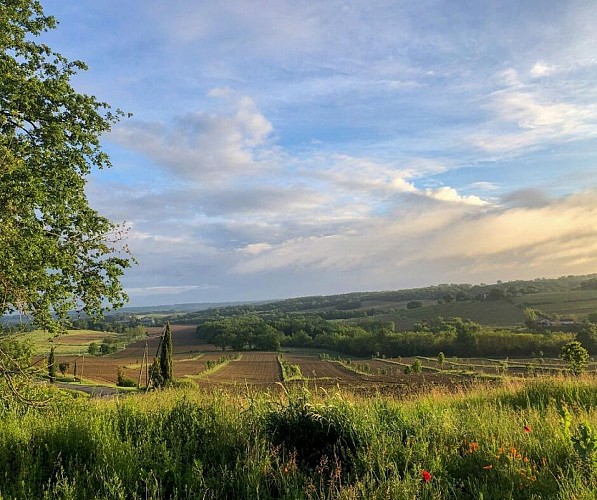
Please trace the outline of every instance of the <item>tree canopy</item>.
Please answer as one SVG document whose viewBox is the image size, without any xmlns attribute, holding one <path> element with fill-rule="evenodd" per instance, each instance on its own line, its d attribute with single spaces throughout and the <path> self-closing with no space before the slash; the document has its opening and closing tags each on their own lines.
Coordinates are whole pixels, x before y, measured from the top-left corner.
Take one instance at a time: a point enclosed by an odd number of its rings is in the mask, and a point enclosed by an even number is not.
<svg viewBox="0 0 597 500">
<path fill-rule="evenodd" d="M 56 28 L 57 21 L 43 12 L 40 2 L 35 0 L 11 0 L 2 2 L 0 16 L 0 313 L 19 311 L 31 314 L 38 324 L 47 328 L 55 327 L 73 309 L 95 314 L 103 311 L 107 305 L 119 306 L 127 299 L 119 279 L 132 260 L 125 248 L 119 248 L 122 230 L 90 207 L 84 188 L 89 174 L 94 170 L 110 167 L 110 161 L 100 144 L 100 138 L 124 114 L 92 96 L 77 92 L 71 84 L 71 76 L 87 69 L 82 61 L 70 61 L 38 40 L 43 33 Z"/>
</svg>

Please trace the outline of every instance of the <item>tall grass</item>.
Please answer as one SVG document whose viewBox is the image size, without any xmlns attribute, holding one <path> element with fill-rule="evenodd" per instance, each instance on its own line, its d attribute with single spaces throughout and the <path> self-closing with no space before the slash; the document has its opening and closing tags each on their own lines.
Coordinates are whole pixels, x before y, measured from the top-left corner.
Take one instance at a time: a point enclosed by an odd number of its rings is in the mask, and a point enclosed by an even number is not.
<svg viewBox="0 0 597 500">
<path fill-rule="evenodd" d="M 558 379 L 541 380 L 450 394 L 438 391 L 404 401 L 382 396 L 362 400 L 341 390 L 331 393 L 297 388 L 289 391 L 236 394 L 222 391 L 210 393 L 170 390 L 112 401 L 64 400 L 48 409 L 20 414 L 7 411 L 0 421 L 0 498 L 106 498 L 288 498 L 339 499 L 526 498 L 596 498 L 597 490 L 596 450 L 591 447 L 591 433 L 597 426 L 597 389 L 593 379 Z"/>
</svg>

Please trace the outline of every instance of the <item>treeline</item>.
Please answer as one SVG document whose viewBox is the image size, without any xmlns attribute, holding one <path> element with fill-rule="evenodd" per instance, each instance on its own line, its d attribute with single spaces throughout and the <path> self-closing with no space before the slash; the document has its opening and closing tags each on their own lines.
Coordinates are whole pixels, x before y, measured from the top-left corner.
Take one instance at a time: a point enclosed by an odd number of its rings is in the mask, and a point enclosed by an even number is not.
<svg viewBox="0 0 597 500">
<path fill-rule="evenodd" d="M 447 355 L 464 357 L 519 356 L 539 355 L 558 356 L 562 346 L 576 337 L 576 333 L 552 332 L 540 334 L 534 333 L 524 333 L 486 328 L 472 321 L 459 318 L 438 319 L 433 322 L 418 324 L 412 332 L 395 332 L 393 323 L 371 320 L 360 325 L 352 325 L 328 321 L 316 316 L 290 316 L 265 319 L 257 316 L 240 316 L 206 321 L 197 327 L 197 333 L 204 341 L 216 344 L 224 350 L 228 348 L 235 350 L 276 350 L 283 346 L 319 348 L 361 357 L 378 356 L 396 357 L 401 356 L 435 356 L 440 351 Z M 597 341 L 586 346 L 594 353 L 597 349 Z M 597 340 L 596 335 L 588 339 Z"/>
<path fill-rule="evenodd" d="M 117 336 L 104 338 L 101 343 L 95 342 L 90 343 L 88 347 L 88 353 L 91 355 L 101 356 L 113 353 L 121 349 L 124 349 L 127 345 L 135 340 L 146 336 L 146 332 L 145 327 L 138 325 L 136 326 L 126 326 Z"/>
<path fill-rule="evenodd" d="M 81 317 L 71 320 L 72 329 L 88 330 L 119 333 L 125 333 L 130 330 L 141 326 L 141 322 L 135 315 L 121 314 L 115 314 L 101 318 Z"/>
</svg>

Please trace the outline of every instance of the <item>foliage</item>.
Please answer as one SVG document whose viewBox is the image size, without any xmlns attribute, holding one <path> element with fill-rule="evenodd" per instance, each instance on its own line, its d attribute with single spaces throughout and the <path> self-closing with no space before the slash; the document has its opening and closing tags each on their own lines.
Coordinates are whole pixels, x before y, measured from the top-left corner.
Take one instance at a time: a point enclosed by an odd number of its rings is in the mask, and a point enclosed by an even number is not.
<svg viewBox="0 0 597 500">
<path fill-rule="evenodd" d="M 422 364 L 420 360 L 421 359 L 416 359 L 411 366 L 411 369 L 412 373 L 421 373 L 422 371 Z"/>
<path fill-rule="evenodd" d="M 150 382 L 152 386 L 158 388 L 164 386 L 164 380 L 162 375 L 161 368 L 160 360 L 158 357 L 154 357 L 152 364 L 149 370 L 149 374 Z"/>
<path fill-rule="evenodd" d="M 588 362 L 589 356 L 588 352 L 579 341 L 572 341 L 563 346 L 561 351 L 562 359 L 568 363 L 571 371 L 576 375 L 579 375 L 585 368 Z"/>
<path fill-rule="evenodd" d="M 340 463 L 343 470 L 352 470 L 356 464 L 357 451 L 365 447 L 368 437 L 366 432 L 354 413 L 352 407 L 344 402 L 337 401 L 329 404 L 315 404 L 311 402 L 309 392 L 304 390 L 297 395 L 291 394 L 288 403 L 280 408 L 275 407 L 265 415 L 265 430 L 268 438 L 274 446 L 281 446 L 287 456 L 295 456 L 300 465 L 314 469 L 322 463 L 331 463 L 335 460 Z"/>
<path fill-rule="evenodd" d="M 63 377 L 64 376 L 65 376 L 70 366 L 70 364 L 66 362 L 60 362 L 58 365 L 58 367 Z"/>
<path fill-rule="evenodd" d="M 118 367 L 117 374 L 117 380 L 116 385 L 120 387 L 137 387 L 137 382 L 130 378 L 126 377 L 123 367 Z"/>
<path fill-rule="evenodd" d="M 161 343 L 160 358 L 160 365 L 161 377 L 165 386 L 173 379 L 173 360 L 172 362 L 173 348 L 172 337 L 170 323 L 168 322 L 165 328 Z"/>
<path fill-rule="evenodd" d="M 277 356 L 278 363 L 280 367 L 282 375 L 282 380 L 284 381 L 299 380 L 303 379 L 300 365 L 289 363 L 282 354 Z"/>
<path fill-rule="evenodd" d="M 200 337 L 208 342 L 212 342 L 225 350 L 228 346 L 235 350 L 278 350 L 280 347 L 280 332 L 270 324 L 261 318 L 250 316 L 243 317 L 232 317 L 216 320 L 207 321 L 197 327 L 197 332 Z"/>
<path fill-rule="evenodd" d="M 597 278 L 592 278 L 587 280 L 580 283 L 580 288 L 584 290 L 597 290 Z"/>
<path fill-rule="evenodd" d="M 71 78 L 87 67 L 81 61 L 70 61 L 35 39 L 43 33 L 56 27 L 56 20 L 44 14 L 38 0 L 16 0 L 3 3 L 0 18 L 0 187 L 0 239 L 1 313 L 18 310 L 32 315 L 36 323 L 51 330 L 61 324 L 54 319 L 66 321 L 68 310 L 77 309 L 93 314 L 103 312 L 107 303 L 118 307 L 127 298 L 118 280 L 131 261 L 118 250 L 116 243 L 120 238 L 119 229 L 89 206 L 84 189 L 86 177 L 93 169 L 110 166 L 109 157 L 101 150 L 100 139 L 122 115 L 121 111 L 112 112 L 109 106 L 88 95 L 77 93 L 71 84 Z"/>
<path fill-rule="evenodd" d="M 225 365 L 234 360 L 240 359 L 241 355 L 237 354 L 231 354 L 227 355 L 221 356 L 215 360 L 206 360 L 206 369 L 200 375 L 206 374 L 213 371 L 217 368 L 223 367 Z"/>
</svg>

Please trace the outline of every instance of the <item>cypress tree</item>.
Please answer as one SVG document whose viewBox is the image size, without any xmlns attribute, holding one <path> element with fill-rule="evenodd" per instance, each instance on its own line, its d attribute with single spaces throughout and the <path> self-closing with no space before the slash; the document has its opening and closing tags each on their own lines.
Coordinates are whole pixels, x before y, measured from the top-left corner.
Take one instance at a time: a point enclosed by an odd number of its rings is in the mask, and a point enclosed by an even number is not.
<svg viewBox="0 0 597 500">
<path fill-rule="evenodd" d="M 168 321 L 163 336 L 160 357 L 160 365 L 161 373 L 164 385 L 167 385 L 169 381 L 171 381 L 173 377 L 172 366 L 172 358 L 173 348 L 170 324 Z"/>
</svg>

